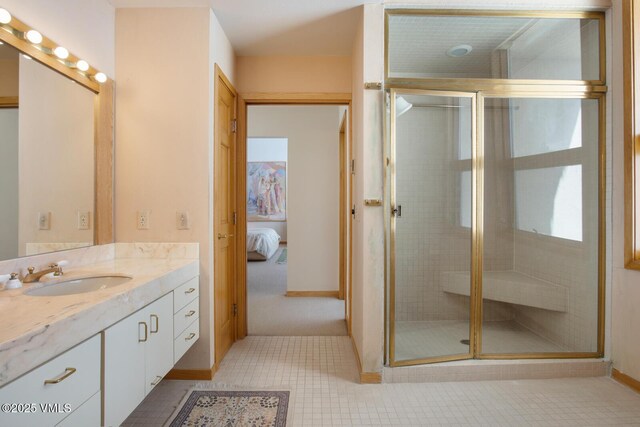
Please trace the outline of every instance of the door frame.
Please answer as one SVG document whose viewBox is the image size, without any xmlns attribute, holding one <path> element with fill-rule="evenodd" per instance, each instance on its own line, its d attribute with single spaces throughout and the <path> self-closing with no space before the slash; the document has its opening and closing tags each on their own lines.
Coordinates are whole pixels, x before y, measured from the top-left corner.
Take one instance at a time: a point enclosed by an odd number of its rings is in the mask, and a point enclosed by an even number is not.
<svg viewBox="0 0 640 427">
<path fill-rule="evenodd" d="M 350 93 L 273 93 L 255 92 L 251 93 L 238 94 L 237 101 L 236 166 L 236 199 L 237 217 L 236 236 L 235 301 L 237 305 L 236 328 L 236 339 L 242 339 L 248 335 L 247 308 L 247 288 L 246 277 L 247 265 L 246 242 L 246 229 L 247 225 L 246 208 L 247 120 L 247 108 L 251 105 L 342 105 L 347 106 L 348 116 L 347 124 L 348 142 L 348 158 L 353 159 L 352 142 L 352 98 Z M 352 244 L 351 233 L 353 221 L 349 215 L 349 232 L 347 247 L 347 258 L 348 271 L 345 292 L 345 309 L 348 334 L 351 336 L 352 278 Z M 353 179 L 352 175 L 348 174 L 349 178 L 344 185 L 350 186 Z M 347 238 L 341 234 L 340 239 Z M 352 200 L 352 191 L 349 198 Z"/>
<path fill-rule="evenodd" d="M 481 213 L 472 216 L 471 246 L 470 283 L 469 328 L 469 352 L 456 354 L 396 361 L 395 352 L 395 337 L 396 275 L 396 217 L 391 211 L 397 206 L 396 187 L 396 108 L 395 95 L 404 95 L 434 96 L 471 99 L 472 160 L 478 162 L 482 157 L 479 152 L 482 148 L 478 142 L 476 126 L 477 93 L 472 92 L 390 88 L 390 144 L 388 156 L 389 162 L 389 174 L 388 178 L 390 207 L 388 218 L 384 221 L 390 225 L 389 240 L 389 258 L 390 262 L 389 279 L 389 338 L 389 364 L 393 367 L 438 362 L 465 360 L 473 358 L 476 341 L 478 337 L 475 319 L 477 318 L 476 287 L 472 285 L 482 273 L 478 269 L 482 267 L 477 263 L 478 252 L 481 248 L 479 242 L 482 234 L 478 230 L 478 225 L 482 223 Z M 479 191 L 482 187 L 480 182 L 481 176 L 478 172 L 483 165 L 477 163 L 472 169 L 472 212 L 479 212 L 478 201 L 481 196 Z"/>
</svg>

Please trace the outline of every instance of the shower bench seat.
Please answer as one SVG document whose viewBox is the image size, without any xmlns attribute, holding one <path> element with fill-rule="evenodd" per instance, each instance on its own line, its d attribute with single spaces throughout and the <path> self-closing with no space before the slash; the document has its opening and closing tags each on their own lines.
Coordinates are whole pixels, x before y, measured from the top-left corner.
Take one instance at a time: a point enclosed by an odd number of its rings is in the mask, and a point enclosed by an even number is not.
<svg viewBox="0 0 640 427">
<path fill-rule="evenodd" d="M 539 308 L 553 311 L 566 312 L 568 303 L 567 289 L 562 286 L 531 277 L 513 270 L 505 271 L 490 271 L 484 272 L 482 287 L 483 291 L 483 299 Z M 443 290 L 448 293 L 470 296 L 470 272 L 441 272 L 441 278 L 443 285 Z"/>
</svg>

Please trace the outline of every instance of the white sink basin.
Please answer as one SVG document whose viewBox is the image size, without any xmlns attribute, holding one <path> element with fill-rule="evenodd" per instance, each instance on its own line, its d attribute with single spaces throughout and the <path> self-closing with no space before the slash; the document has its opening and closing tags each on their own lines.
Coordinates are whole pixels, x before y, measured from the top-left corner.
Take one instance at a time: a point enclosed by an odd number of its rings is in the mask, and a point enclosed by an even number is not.
<svg viewBox="0 0 640 427">
<path fill-rule="evenodd" d="M 118 274 L 114 275 L 94 276 L 67 280 L 44 286 L 26 291 L 25 294 L 32 296 L 53 296 L 70 295 L 91 292 L 103 289 L 114 287 L 128 282 L 132 277 Z"/>
</svg>

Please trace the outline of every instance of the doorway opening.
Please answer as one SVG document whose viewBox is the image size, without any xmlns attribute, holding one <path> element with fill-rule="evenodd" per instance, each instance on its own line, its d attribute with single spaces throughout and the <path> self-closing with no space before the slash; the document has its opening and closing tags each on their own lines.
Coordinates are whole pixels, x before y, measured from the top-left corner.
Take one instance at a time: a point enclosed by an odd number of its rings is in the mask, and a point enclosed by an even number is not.
<svg viewBox="0 0 640 427">
<path fill-rule="evenodd" d="M 347 148 L 346 128 L 348 105 L 284 105 L 262 104 L 248 106 L 246 110 L 246 139 L 244 173 L 246 181 L 244 200 L 246 220 L 246 308 L 247 334 L 273 336 L 336 336 L 348 334 L 345 303 L 345 290 L 347 279 L 347 231 L 348 227 Z"/>
</svg>

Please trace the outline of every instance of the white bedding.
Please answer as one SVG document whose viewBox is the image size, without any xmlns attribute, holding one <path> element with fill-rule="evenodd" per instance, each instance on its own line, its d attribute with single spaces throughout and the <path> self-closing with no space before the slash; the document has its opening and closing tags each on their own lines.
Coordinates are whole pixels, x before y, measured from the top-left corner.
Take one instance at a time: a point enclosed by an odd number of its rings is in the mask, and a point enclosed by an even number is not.
<svg viewBox="0 0 640 427">
<path fill-rule="evenodd" d="M 247 230 L 247 252 L 256 252 L 262 255 L 267 259 L 273 256 L 279 247 L 280 237 L 276 232 L 276 231 L 270 228 L 253 228 Z"/>
</svg>

